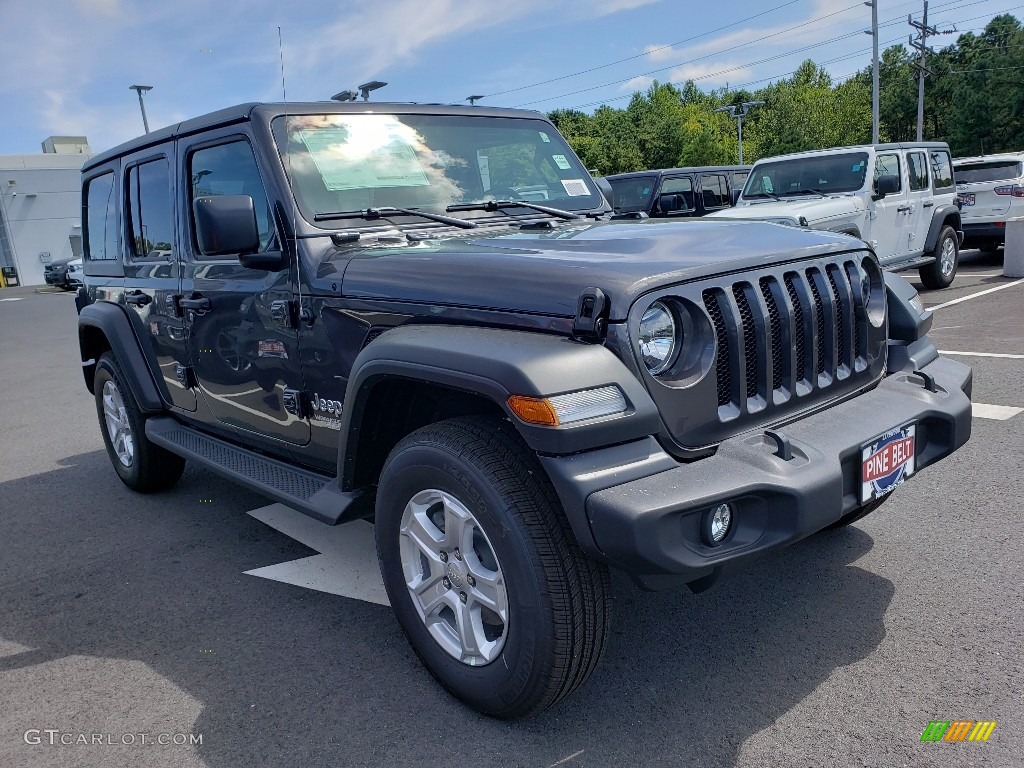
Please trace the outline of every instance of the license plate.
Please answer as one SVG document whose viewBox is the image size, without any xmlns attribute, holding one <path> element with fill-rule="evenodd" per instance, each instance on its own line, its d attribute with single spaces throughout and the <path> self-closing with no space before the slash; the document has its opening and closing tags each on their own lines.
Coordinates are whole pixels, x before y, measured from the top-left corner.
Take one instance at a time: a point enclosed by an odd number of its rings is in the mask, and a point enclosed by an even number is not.
<svg viewBox="0 0 1024 768">
<path fill-rule="evenodd" d="M 960 202 L 965 206 L 975 206 L 975 193 L 965 194 L 962 193 L 957 195 Z"/>
<path fill-rule="evenodd" d="M 862 473 L 861 502 L 865 503 L 885 495 L 900 485 L 904 480 L 912 475 L 915 469 L 915 425 L 911 424 L 890 431 L 874 439 L 862 446 Z"/>
</svg>

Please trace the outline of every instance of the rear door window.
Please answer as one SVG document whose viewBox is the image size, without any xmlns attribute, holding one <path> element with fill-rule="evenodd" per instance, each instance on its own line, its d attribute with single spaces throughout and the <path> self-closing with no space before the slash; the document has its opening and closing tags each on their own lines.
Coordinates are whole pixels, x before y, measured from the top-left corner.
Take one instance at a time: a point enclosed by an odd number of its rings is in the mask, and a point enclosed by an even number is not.
<svg viewBox="0 0 1024 768">
<path fill-rule="evenodd" d="M 928 189 L 929 185 L 929 179 L 928 168 L 924 153 L 918 152 L 912 152 L 907 154 L 909 182 L 911 191 L 916 191 Z"/>
<path fill-rule="evenodd" d="M 163 157 L 132 166 L 128 169 L 127 180 L 128 189 L 126 230 L 129 238 L 129 252 L 133 261 L 172 261 L 174 236 L 172 201 L 170 191 L 170 175 L 168 160 Z"/>
<path fill-rule="evenodd" d="M 953 188 L 953 175 L 949 153 L 944 150 L 932 150 L 930 153 L 933 184 L 936 191 L 947 188 Z"/>
<path fill-rule="evenodd" d="M 694 196 L 693 183 L 691 177 L 674 177 L 663 180 L 659 195 L 659 207 L 662 212 L 668 214 L 694 211 Z"/>
<path fill-rule="evenodd" d="M 729 203 L 728 184 L 724 175 L 712 174 L 703 174 L 701 177 L 701 194 L 704 207 L 707 210 L 718 208 L 727 207 Z"/>
</svg>

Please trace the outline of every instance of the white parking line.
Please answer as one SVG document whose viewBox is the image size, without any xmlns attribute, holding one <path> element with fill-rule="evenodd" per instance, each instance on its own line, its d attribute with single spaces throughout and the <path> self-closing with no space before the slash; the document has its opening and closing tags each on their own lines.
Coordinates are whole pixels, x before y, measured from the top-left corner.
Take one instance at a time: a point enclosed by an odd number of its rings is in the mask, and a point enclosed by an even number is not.
<svg viewBox="0 0 1024 768">
<path fill-rule="evenodd" d="M 993 353 L 961 351 L 947 350 L 939 350 L 939 353 L 945 355 L 955 355 L 981 357 L 1015 359 L 1024 359 L 1024 354 L 1015 354 Z"/>
<path fill-rule="evenodd" d="M 974 417 L 998 420 L 1007 420 L 1024 411 L 1024 408 L 1007 406 L 978 403 L 972 403 L 972 414 Z"/>
<path fill-rule="evenodd" d="M 950 306 L 972 299 L 1024 283 L 1024 278 L 1013 282 L 998 286 L 982 291 L 962 297 L 934 306 L 928 306 L 927 309 L 936 310 Z"/>
<path fill-rule="evenodd" d="M 0 302 L 9 302 L 20 301 L 24 299 L 24 297 L 13 297 L 9 298 L 6 298 L 0 299 Z"/>
</svg>

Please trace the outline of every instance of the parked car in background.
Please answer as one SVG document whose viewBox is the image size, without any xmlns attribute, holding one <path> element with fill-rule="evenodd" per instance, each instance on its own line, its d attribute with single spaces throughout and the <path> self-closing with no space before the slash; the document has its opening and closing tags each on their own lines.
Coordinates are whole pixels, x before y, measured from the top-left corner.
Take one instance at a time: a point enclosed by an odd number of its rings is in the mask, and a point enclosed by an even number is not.
<svg viewBox="0 0 1024 768">
<path fill-rule="evenodd" d="M 848 234 L 869 242 L 884 268 L 894 271 L 917 269 L 925 286 L 934 289 L 949 287 L 955 277 L 963 235 L 948 144 L 939 142 L 908 142 L 823 149 L 762 159 L 754 165 L 735 207 L 713 213 L 716 218 L 765 220 L 788 225 Z"/>
<path fill-rule="evenodd" d="M 69 290 L 83 285 L 83 262 L 81 258 L 71 260 L 67 263 L 67 267 L 65 279 L 64 288 Z"/>
<path fill-rule="evenodd" d="M 55 286 L 66 289 L 71 288 L 67 283 L 67 275 L 69 262 L 73 260 L 71 258 L 47 263 L 44 268 L 44 280 L 47 285 Z"/>
<path fill-rule="evenodd" d="M 1024 152 L 1016 152 L 955 159 L 953 165 L 958 200 L 961 205 L 965 247 L 976 247 L 987 252 L 992 252 L 1005 243 L 1006 220 L 1024 215 Z"/>
<path fill-rule="evenodd" d="M 611 185 L 613 194 L 612 205 L 617 213 L 645 213 L 652 217 L 701 217 L 710 212 L 730 207 L 735 199 L 734 190 L 738 193 L 747 177 L 751 166 L 714 166 L 664 169 L 618 174 L 605 177 Z"/>
</svg>

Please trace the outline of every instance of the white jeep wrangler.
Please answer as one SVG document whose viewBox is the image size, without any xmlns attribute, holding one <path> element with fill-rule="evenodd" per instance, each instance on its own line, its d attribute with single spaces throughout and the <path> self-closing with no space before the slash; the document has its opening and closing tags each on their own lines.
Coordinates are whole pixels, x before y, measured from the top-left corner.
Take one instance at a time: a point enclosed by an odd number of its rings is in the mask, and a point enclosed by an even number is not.
<svg viewBox="0 0 1024 768">
<path fill-rule="evenodd" d="M 924 142 L 870 145 L 820 150 L 762 159 L 754 165 L 735 207 L 712 213 L 711 217 L 767 220 L 800 227 L 845 233 L 869 242 L 885 268 L 896 271 L 918 268 L 922 282 L 929 288 L 947 288 L 955 277 L 963 235 L 948 145 L 944 143 Z"/>
</svg>

